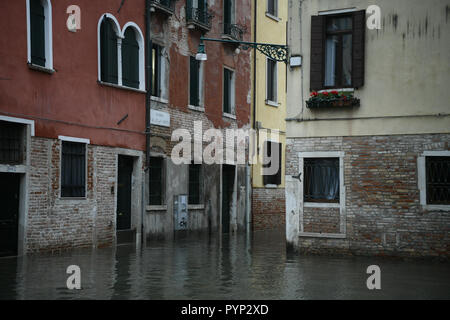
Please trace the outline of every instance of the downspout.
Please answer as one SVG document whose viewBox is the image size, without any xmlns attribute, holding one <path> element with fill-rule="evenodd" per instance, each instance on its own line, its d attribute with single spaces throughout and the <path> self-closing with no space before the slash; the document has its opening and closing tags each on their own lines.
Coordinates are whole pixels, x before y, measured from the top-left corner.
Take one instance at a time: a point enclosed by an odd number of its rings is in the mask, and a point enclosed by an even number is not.
<svg viewBox="0 0 450 320">
<path fill-rule="evenodd" d="M 152 84 L 152 51 L 151 28 L 151 23 L 150 0 L 146 0 L 145 7 L 145 28 L 146 64 L 146 101 L 145 105 L 146 111 L 145 122 L 146 148 L 145 173 L 149 172 L 150 162 L 150 155 L 151 146 L 150 148 L 151 128 L 151 111 L 150 113 L 151 106 Z M 141 237 L 143 243 L 145 238 L 144 221 L 144 210 L 142 210 L 141 225 Z M 142 205 L 144 208 L 146 204 L 145 197 L 142 200 Z M 146 180 L 144 175 L 144 185 Z"/>
<path fill-rule="evenodd" d="M 256 86 L 257 86 L 256 79 L 256 64 L 257 60 L 256 58 L 257 52 L 258 51 L 254 50 L 253 59 L 253 122 L 252 126 L 255 131 L 256 129 L 256 145 L 257 157 L 259 153 L 259 133 L 256 127 L 256 95 L 257 91 Z M 256 44 L 257 40 L 257 0 L 254 0 L 254 24 L 253 26 L 254 34 L 253 40 Z M 247 221 L 248 227 L 248 233 L 252 225 L 251 221 L 252 219 L 252 213 L 251 202 L 249 205 Z M 251 194 L 253 199 L 253 188 L 252 186 Z M 251 167 L 252 172 L 254 167 Z M 251 181 L 249 185 L 252 185 Z"/>
</svg>

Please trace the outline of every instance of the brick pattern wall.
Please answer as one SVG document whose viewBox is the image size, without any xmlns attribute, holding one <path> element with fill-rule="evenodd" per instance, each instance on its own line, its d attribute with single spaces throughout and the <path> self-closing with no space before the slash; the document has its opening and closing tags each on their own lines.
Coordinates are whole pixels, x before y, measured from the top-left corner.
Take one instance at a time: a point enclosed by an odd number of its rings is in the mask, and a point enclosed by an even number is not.
<svg viewBox="0 0 450 320">
<path fill-rule="evenodd" d="M 321 233 L 340 233 L 340 208 L 304 208 L 303 213 L 303 220 L 304 232 Z"/>
<path fill-rule="evenodd" d="M 285 188 L 254 188 L 252 191 L 252 214 L 253 230 L 258 231 L 258 230 L 281 229 L 285 228 Z"/>
<path fill-rule="evenodd" d="M 26 252 L 49 251 L 55 251 L 77 247 L 108 246 L 114 244 L 115 234 L 115 217 L 116 195 L 115 187 L 116 179 L 116 154 L 114 148 L 87 145 L 87 182 L 86 199 L 79 200 L 71 199 L 60 199 L 60 189 L 61 141 L 57 140 L 41 138 L 31 138 L 31 162 L 29 186 L 29 202 L 26 226 Z"/>
<path fill-rule="evenodd" d="M 300 238 L 301 251 L 324 252 L 344 252 L 356 254 L 371 254 L 402 256 L 431 256 L 450 257 L 450 215 L 448 211 L 425 211 L 419 201 L 417 157 L 425 151 L 435 151 L 450 150 L 450 134 L 431 134 L 424 135 L 336 137 L 289 139 L 287 145 L 287 175 L 298 174 L 298 152 L 329 151 L 344 151 L 344 173 L 346 197 L 346 223 L 347 235 L 346 239 L 336 239 Z M 320 214 L 312 223 L 320 225 Z"/>
</svg>

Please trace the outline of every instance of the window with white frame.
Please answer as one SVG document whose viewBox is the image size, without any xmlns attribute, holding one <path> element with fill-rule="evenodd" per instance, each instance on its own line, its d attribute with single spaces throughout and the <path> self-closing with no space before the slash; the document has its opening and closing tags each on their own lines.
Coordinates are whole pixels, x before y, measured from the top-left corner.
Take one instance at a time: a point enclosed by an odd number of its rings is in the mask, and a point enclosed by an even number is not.
<svg viewBox="0 0 450 320">
<path fill-rule="evenodd" d="M 278 16 L 278 0 L 267 0 L 267 13 L 273 16 Z"/>
<path fill-rule="evenodd" d="M 277 79 L 277 63 L 274 59 L 267 58 L 266 63 L 266 86 L 267 84 L 266 91 L 266 101 L 268 102 L 272 102 L 276 103 L 277 101 L 277 86 L 278 88 Z"/>
<path fill-rule="evenodd" d="M 68 141 L 62 141 L 61 173 L 61 197 L 66 198 L 84 198 L 86 195 L 86 144 Z"/>
<path fill-rule="evenodd" d="M 344 152 L 303 152 L 299 154 L 300 162 L 300 177 L 302 181 L 302 196 L 305 204 L 310 203 L 327 204 L 330 206 L 339 206 L 344 201 L 343 197 L 344 187 L 343 160 L 344 156 Z"/>
<path fill-rule="evenodd" d="M 223 113 L 228 114 L 235 114 L 235 76 L 234 72 L 230 69 L 226 68 L 224 68 L 223 85 Z"/>
<path fill-rule="evenodd" d="M 421 205 L 433 207 L 434 206 L 445 207 L 450 210 L 450 151 L 428 151 L 418 157 L 418 175 L 420 195 L 420 201 Z"/>
<path fill-rule="evenodd" d="M 116 18 L 110 14 L 105 14 L 99 19 L 98 32 L 98 45 L 99 79 L 101 82 L 141 90 L 145 90 L 145 70 L 144 63 L 145 59 L 143 35 L 138 25 L 133 22 L 129 22 L 125 24 L 122 31 Z"/>
<path fill-rule="evenodd" d="M 28 50 L 27 48 L 28 63 L 32 65 L 48 69 L 53 69 L 52 37 L 52 6 L 50 0 L 27 0 L 26 4 L 27 6 L 27 34 Z"/>
</svg>

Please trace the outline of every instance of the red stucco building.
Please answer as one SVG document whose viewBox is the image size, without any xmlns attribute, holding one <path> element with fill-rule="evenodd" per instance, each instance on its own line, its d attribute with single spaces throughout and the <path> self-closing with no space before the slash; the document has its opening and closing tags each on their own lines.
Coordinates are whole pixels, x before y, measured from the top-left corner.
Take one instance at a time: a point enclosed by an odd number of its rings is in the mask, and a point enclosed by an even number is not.
<svg viewBox="0 0 450 320">
<path fill-rule="evenodd" d="M 122 240 L 140 241 L 142 232 L 147 236 L 171 236 L 176 228 L 178 201 L 188 201 L 186 230 L 229 232 L 245 228 L 247 206 L 247 167 L 214 165 L 176 165 L 169 159 L 175 142 L 170 140 L 174 129 L 183 128 L 193 132 L 194 121 L 202 121 L 203 128 L 247 128 L 250 121 L 250 52 L 241 50 L 240 54 L 232 44 L 206 43 L 208 61 L 196 62 L 195 58 L 201 34 L 216 38 L 250 40 L 251 0 L 237 1 L 222 0 L 208 6 L 208 1 L 120 1 L 80 0 L 76 1 L 23 0 L 0 2 L 0 26 L 7 31 L 0 41 L 0 183 L 2 202 L 7 204 L 0 217 L 3 222 L 1 254 L 5 255 L 77 247 L 108 246 Z M 150 46 L 146 40 L 146 5 L 148 5 L 151 24 Z M 146 116 L 149 112 L 152 116 L 149 150 L 146 141 Z M 151 90 L 147 84 L 148 70 L 153 74 Z M 147 148 L 151 157 L 148 168 L 146 158 Z M 150 69 L 146 70 L 146 63 L 151 57 Z"/>
</svg>

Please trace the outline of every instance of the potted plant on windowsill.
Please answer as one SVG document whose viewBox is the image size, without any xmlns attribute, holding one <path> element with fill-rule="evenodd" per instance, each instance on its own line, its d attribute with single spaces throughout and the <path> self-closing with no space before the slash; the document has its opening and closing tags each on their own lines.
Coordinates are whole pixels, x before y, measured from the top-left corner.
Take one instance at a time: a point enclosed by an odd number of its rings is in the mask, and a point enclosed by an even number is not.
<svg viewBox="0 0 450 320">
<path fill-rule="evenodd" d="M 360 100 L 354 97 L 352 92 L 338 91 L 335 90 L 331 91 L 324 91 L 319 93 L 315 91 L 311 93 L 310 98 L 306 102 L 308 108 L 315 108 L 338 107 L 352 107 L 360 105 Z"/>
</svg>

